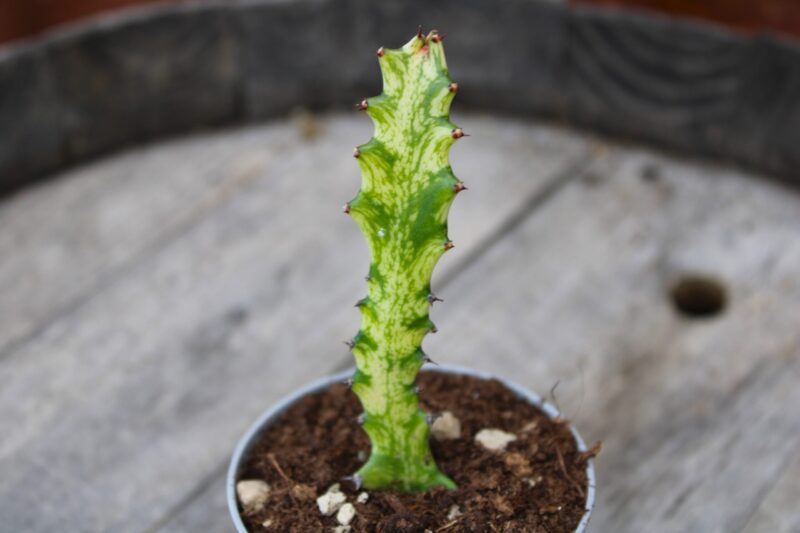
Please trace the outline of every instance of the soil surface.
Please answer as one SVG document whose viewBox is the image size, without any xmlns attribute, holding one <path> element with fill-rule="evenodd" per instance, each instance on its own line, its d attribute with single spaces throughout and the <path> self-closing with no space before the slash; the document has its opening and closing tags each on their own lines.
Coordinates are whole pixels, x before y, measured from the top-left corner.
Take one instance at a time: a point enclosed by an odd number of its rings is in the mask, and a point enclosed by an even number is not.
<svg viewBox="0 0 800 533">
<path fill-rule="evenodd" d="M 439 489 L 413 494 L 371 491 L 365 504 L 356 501 L 360 492 L 345 478 L 355 472 L 369 454 L 369 441 L 356 421 L 361 409 L 356 396 L 344 385 L 335 385 L 322 392 L 307 396 L 290 408 L 262 437 L 247 459 L 241 479 L 263 479 L 272 487 L 265 508 L 242 516 L 250 531 L 333 531 L 339 524 L 335 516 L 322 516 L 315 500 L 337 482 L 357 511 L 350 525 L 353 532 L 488 532 L 573 532 L 583 515 L 587 489 L 585 464 L 590 454 L 580 454 L 566 423 L 549 420 L 543 412 L 519 398 L 498 381 L 434 372 L 422 372 L 418 380 L 422 408 L 433 415 L 450 410 L 461 422 L 461 438 L 444 441 L 431 440 L 437 465 L 459 485 L 456 490 Z M 488 451 L 474 441 L 475 434 L 483 428 L 496 428 L 518 436 L 501 452 Z"/>
</svg>

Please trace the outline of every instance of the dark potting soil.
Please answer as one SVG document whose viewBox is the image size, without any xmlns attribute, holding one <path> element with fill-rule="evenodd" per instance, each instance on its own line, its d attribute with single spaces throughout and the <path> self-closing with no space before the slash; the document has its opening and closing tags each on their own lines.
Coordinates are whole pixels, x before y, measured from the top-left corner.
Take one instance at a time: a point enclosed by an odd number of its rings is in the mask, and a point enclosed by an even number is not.
<svg viewBox="0 0 800 533">
<path fill-rule="evenodd" d="M 272 487 L 265 508 L 242 517 L 250 532 L 277 531 L 305 532 L 332 531 L 338 524 L 335 516 L 322 516 L 315 500 L 337 482 L 357 511 L 351 525 L 353 532 L 546 532 L 569 532 L 575 529 L 583 515 L 587 492 L 586 463 L 590 453 L 580 454 L 567 424 L 552 420 L 497 381 L 436 372 L 422 372 L 418 380 L 422 408 L 433 415 L 450 410 L 461 422 L 461 439 L 430 442 L 438 466 L 458 484 L 457 490 L 437 489 L 419 494 L 369 490 L 367 503 L 356 503 L 359 492 L 346 478 L 357 470 L 369 452 L 369 441 L 356 420 L 361 411 L 357 397 L 342 384 L 299 400 L 263 435 L 246 461 L 241 479 L 263 479 Z M 501 452 L 488 451 L 473 440 L 477 432 L 485 428 L 497 428 L 518 436 Z M 463 514 L 447 518 L 454 505 Z"/>
</svg>

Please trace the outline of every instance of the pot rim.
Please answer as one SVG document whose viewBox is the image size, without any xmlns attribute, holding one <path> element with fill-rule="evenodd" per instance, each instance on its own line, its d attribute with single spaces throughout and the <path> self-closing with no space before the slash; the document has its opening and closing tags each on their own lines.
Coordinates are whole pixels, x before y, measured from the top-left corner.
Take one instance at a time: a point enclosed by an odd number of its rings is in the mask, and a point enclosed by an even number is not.
<svg viewBox="0 0 800 533">
<path fill-rule="evenodd" d="M 279 400 L 263 413 L 248 429 L 238 442 L 232 456 L 226 475 L 226 493 L 229 512 L 238 533 L 248 533 L 240 515 L 235 489 L 240 465 L 258 436 L 273 420 L 304 396 L 324 389 L 333 384 L 342 382 L 351 377 L 355 369 L 350 368 L 315 380 Z M 437 372 L 468 375 L 481 379 L 496 379 L 522 398 L 541 409 L 552 419 L 560 416 L 559 411 L 551 404 L 542 399 L 539 395 L 513 382 L 492 374 L 453 364 L 443 364 L 439 365 L 426 365 L 424 370 Z M 574 533 L 585 533 L 594 505 L 596 494 L 596 480 L 593 460 L 589 459 L 586 464 L 587 492 L 584 513 Z M 588 451 L 585 443 L 572 423 L 568 423 L 578 450 L 582 452 Z"/>
</svg>

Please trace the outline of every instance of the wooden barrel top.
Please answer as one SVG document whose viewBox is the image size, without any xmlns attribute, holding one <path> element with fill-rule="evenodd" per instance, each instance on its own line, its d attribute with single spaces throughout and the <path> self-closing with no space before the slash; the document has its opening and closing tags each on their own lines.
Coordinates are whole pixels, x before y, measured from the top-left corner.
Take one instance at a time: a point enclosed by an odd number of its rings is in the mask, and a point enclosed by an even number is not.
<svg viewBox="0 0 800 533">
<path fill-rule="evenodd" d="M 0 200 L 0 529 L 12 531 L 229 531 L 222 476 L 236 438 L 268 404 L 309 380 L 350 364 L 344 341 L 356 331 L 368 253 L 360 232 L 339 209 L 358 189 L 359 176 L 348 150 L 370 137 L 369 120 L 335 110 L 377 90 L 378 71 L 371 49 L 403 42 L 425 11 L 425 23 L 447 31 L 451 72 L 461 86 L 456 120 L 473 136 L 453 149 L 453 169 L 471 188 L 453 205 L 451 235 L 457 247 L 438 267 L 433 287 L 445 301 L 432 314 L 440 332 L 425 341 L 433 358 L 498 373 L 546 395 L 555 387 L 555 400 L 588 440 L 605 442 L 598 461 L 598 502 L 590 530 L 602 532 L 799 531 L 800 405 L 800 251 L 799 134 L 800 52 L 795 44 L 768 36 L 744 37 L 689 23 L 533 1 L 367 3 L 362 0 L 252 0 L 159 7 L 106 18 L 29 43 L 0 50 L 0 190 L 17 192 Z"/>
<path fill-rule="evenodd" d="M 356 113 L 312 115 L 184 138 L 132 150 L 76 168 L 0 203 L 0 496 L 0 518 L 8 531 L 229 531 L 222 475 L 236 439 L 263 409 L 298 385 L 351 364 L 343 341 L 357 330 L 359 317 L 352 306 L 364 291 L 367 250 L 357 227 L 339 208 L 358 188 L 359 176 L 348 149 L 370 137 L 370 122 Z M 438 268 L 433 288 L 445 301 L 432 311 L 440 333 L 426 340 L 426 351 L 435 359 L 495 372 L 546 395 L 556 386 L 555 400 L 589 441 L 603 440 L 593 531 L 797 531 L 800 428 L 795 406 L 800 404 L 800 195 L 787 187 L 728 166 L 683 158 L 541 123 L 462 112 L 455 120 L 474 135 L 453 149 L 453 169 L 471 188 L 453 206 L 451 233 L 457 247 Z M 672 297 L 675 284 L 700 273 L 725 291 L 721 310 L 700 318 L 677 309 Z"/>
</svg>

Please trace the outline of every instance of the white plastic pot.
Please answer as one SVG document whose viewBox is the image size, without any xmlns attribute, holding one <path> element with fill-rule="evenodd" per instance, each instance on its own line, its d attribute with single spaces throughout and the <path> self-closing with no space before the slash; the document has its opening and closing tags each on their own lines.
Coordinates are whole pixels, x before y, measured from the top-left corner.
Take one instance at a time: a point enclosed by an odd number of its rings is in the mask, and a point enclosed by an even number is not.
<svg viewBox="0 0 800 533">
<path fill-rule="evenodd" d="M 228 507 L 235 527 L 238 533 L 248 533 L 240 515 L 235 488 L 242 466 L 244 458 L 248 456 L 251 448 L 258 441 L 263 432 L 285 411 L 292 405 L 306 395 L 322 391 L 333 384 L 343 382 L 352 376 L 354 370 L 350 369 L 315 381 L 279 401 L 264 413 L 248 430 L 238 443 L 233 454 L 227 473 L 226 488 Z M 539 396 L 516 384 L 492 375 L 453 365 L 438 365 L 425 370 L 431 371 L 466 375 L 482 379 L 496 379 L 519 396 L 542 410 L 551 419 L 558 417 L 559 413 L 552 405 L 543 401 Z M 586 468 L 588 487 L 584 514 L 575 532 L 580 533 L 585 532 L 595 500 L 595 472 L 591 458 L 587 463 Z M 570 425 L 578 450 L 584 453 L 587 449 L 584 442 L 575 428 Z"/>
</svg>

